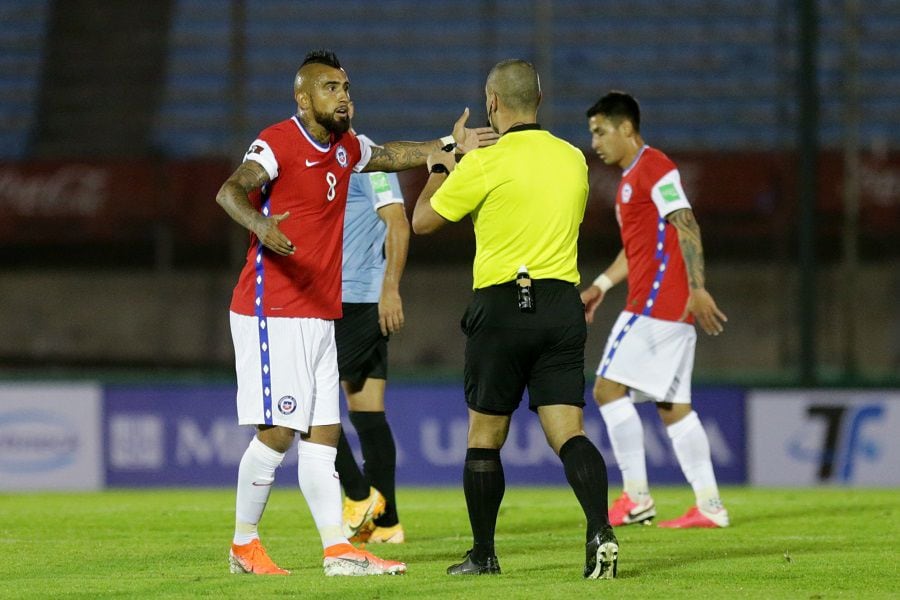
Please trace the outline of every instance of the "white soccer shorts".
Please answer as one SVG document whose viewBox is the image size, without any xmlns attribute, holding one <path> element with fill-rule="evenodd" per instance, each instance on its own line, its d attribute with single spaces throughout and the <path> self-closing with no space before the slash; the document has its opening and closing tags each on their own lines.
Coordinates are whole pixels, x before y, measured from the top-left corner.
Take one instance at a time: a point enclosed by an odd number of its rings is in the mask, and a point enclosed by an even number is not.
<svg viewBox="0 0 900 600">
<path fill-rule="evenodd" d="M 692 324 L 657 319 L 634 313 L 622 311 L 611 331 L 596 375 L 623 384 L 631 389 L 631 397 L 634 402 L 653 401 L 691 404 L 691 381 L 696 342 L 696 331 Z"/>
<path fill-rule="evenodd" d="M 230 323 L 235 352 L 236 371 L 238 384 L 237 399 L 238 420 L 240 425 L 278 425 L 306 433 L 311 426 L 336 424 L 340 422 L 339 403 L 339 381 L 333 321 L 313 318 L 260 317 L 243 315 L 230 312 Z"/>
</svg>

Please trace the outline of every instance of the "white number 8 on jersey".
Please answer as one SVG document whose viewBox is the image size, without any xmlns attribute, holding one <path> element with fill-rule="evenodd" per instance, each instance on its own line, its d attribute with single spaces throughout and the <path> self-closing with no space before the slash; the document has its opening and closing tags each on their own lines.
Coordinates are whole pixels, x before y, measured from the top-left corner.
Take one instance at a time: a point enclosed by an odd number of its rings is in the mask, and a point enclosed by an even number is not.
<svg viewBox="0 0 900 600">
<path fill-rule="evenodd" d="M 326 196 L 328 201 L 333 201 L 336 195 L 336 191 L 337 177 L 330 171 L 326 173 L 325 179 L 329 186 Z"/>
</svg>

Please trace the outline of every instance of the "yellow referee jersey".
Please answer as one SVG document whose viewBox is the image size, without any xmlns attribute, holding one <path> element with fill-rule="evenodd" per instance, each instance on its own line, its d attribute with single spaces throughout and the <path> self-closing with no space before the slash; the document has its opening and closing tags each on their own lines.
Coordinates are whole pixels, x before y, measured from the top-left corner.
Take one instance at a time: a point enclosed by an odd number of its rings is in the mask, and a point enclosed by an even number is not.
<svg viewBox="0 0 900 600">
<path fill-rule="evenodd" d="M 532 124 L 513 127 L 504 134 L 495 145 L 468 152 L 431 199 L 431 207 L 446 220 L 456 222 L 471 213 L 476 239 L 476 253 L 473 266 L 473 289 L 514 281 L 519 265 L 526 265 L 533 279 L 557 279 L 579 284 L 580 276 L 577 267 L 577 243 L 579 230 L 584 214 L 589 187 L 587 166 L 583 153 L 567 142 Z"/>
</svg>

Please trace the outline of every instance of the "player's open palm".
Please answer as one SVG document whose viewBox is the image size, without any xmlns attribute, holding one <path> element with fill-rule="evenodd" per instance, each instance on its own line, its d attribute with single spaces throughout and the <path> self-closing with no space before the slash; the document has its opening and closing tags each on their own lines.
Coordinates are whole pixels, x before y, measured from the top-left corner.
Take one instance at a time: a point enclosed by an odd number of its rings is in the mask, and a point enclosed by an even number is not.
<svg viewBox="0 0 900 600">
<path fill-rule="evenodd" d="M 597 308 L 601 303 L 605 294 L 600 288 L 595 285 L 591 285 L 580 293 L 581 300 L 584 306 L 585 319 L 587 323 L 592 323 Z"/>
<path fill-rule="evenodd" d="M 469 145 L 464 145 L 460 146 L 460 152 L 465 153 L 477 148 L 489 146 L 496 144 L 500 137 L 491 127 L 478 127 L 480 128 L 466 129 L 467 136 L 471 133 L 473 133 L 478 144 L 474 147 L 469 147 Z"/>
<path fill-rule="evenodd" d="M 687 317 L 691 313 L 704 332 L 710 335 L 718 335 L 724 331 L 724 323 L 727 322 L 727 317 L 717 306 L 713 298 L 705 288 L 700 288 L 691 290 L 685 310 L 680 320 L 684 321 Z"/>
<path fill-rule="evenodd" d="M 265 247 L 270 249 L 280 255 L 285 256 L 292 255 L 295 249 L 294 245 L 281 231 L 278 225 L 283 221 L 289 217 L 290 213 L 286 212 L 279 215 L 275 215 L 265 218 L 255 233 Z"/>
<path fill-rule="evenodd" d="M 464 154 L 479 147 L 489 146 L 495 144 L 500 136 L 490 127 L 470 128 L 466 128 L 465 125 L 469 116 L 469 110 L 467 107 L 455 124 L 452 133 L 453 137 L 457 142 L 457 147 L 460 152 Z"/>
</svg>

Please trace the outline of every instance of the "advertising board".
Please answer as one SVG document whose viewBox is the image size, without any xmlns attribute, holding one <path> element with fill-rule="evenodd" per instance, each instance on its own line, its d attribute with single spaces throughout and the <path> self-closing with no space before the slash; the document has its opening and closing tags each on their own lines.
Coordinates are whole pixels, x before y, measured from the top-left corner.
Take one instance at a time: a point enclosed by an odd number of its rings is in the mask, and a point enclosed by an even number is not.
<svg viewBox="0 0 900 600">
<path fill-rule="evenodd" d="M 237 427 L 232 386 L 211 386 L 108 387 L 106 394 L 105 424 L 107 484 L 113 486 L 233 486 L 239 462 L 253 431 L 250 427 Z M 387 411 L 398 451 L 397 482 L 410 485 L 439 485 L 460 483 L 466 448 L 467 413 L 461 385 L 389 384 L 387 396 Z M 696 389 L 694 402 L 708 432 L 717 475 L 721 483 L 742 483 L 746 477 L 744 454 L 743 391 L 729 388 Z M 507 481 L 511 484 L 566 484 L 560 461 L 546 443 L 537 416 L 528 411 L 524 402 L 514 416 L 502 457 Z M 680 483 L 684 481 L 665 430 L 651 405 L 642 404 L 637 407 L 644 418 L 648 468 L 651 483 Z M 588 391 L 585 424 L 586 435 L 599 445 L 608 464 L 612 484 L 621 481 L 599 412 Z M 277 475 L 277 485 L 296 484 L 296 451 L 291 449 Z M 345 411 L 343 420 L 351 445 L 358 450 L 358 442 Z"/>
<path fill-rule="evenodd" d="M 748 395 L 749 483 L 756 485 L 791 486 L 841 485 L 860 486 L 900 486 L 900 391 L 809 390 L 784 390 L 779 391 L 753 391 Z"/>
<path fill-rule="evenodd" d="M 88 490 L 101 488 L 105 480 L 102 456 L 101 417 L 102 390 L 99 385 L 90 383 L 0 383 L 0 490 Z"/>
</svg>

